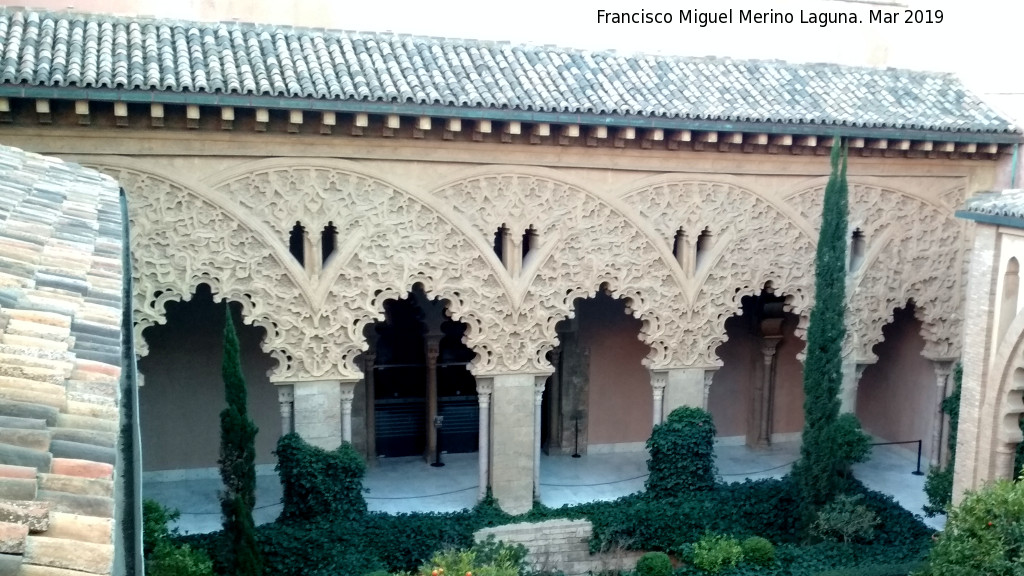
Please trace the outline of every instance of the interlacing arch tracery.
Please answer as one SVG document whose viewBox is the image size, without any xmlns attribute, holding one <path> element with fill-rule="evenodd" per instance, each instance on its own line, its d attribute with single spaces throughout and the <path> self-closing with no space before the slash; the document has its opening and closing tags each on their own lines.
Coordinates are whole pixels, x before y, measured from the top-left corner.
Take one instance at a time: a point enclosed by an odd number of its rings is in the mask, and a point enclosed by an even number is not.
<svg viewBox="0 0 1024 576">
<path fill-rule="evenodd" d="M 882 327 L 892 321 L 893 311 L 913 300 L 918 319 L 922 321 L 921 334 L 925 341 L 924 356 L 935 359 L 956 358 L 960 353 L 964 276 L 966 251 L 964 222 L 953 217 L 954 210 L 964 199 L 964 187 L 957 187 L 941 195 L 942 204 L 936 204 L 897 190 L 876 186 L 850 182 L 850 230 L 860 229 L 866 242 L 864 262 L 855 275 L 853 293 L 848 295 L 848 334 L 853 336 L 855 358 L 862 363 L 872 363 L 878 359 L 872 350 L 883 338 Z M 787 200 L 815 228 L 819 227 L 824 184 L 792 194 Z"/>
<path fill-rule="evenodd" d="M 208 284 L 216 299 L 241 303 L 244 322 L 266 330 L 260 346 L 278 362 L 271 375 L 276 378 L 289 376 L 299 371 L 288 336 L 296 332 L 291 321 L 305 305 L 305 300 L 281 262 L 281 254 L 238 218 L 220 205 L 165 177 L 122 166 L 100 165 L 95 168 L 115 178 L 127 190 L 135 291 L 133 295 L 136 354 L 144 357 L 149 351 L 143 332 L 147 327 L 166 323 L 166 306 L 168 302 L 190 300 L 199 284 Z M 291 306 L 283 311 L 280 306 Z"/>
<path fill-rule="evenodd" d="M 503 226 L 515 233 L 533 227 L 539 235 L 539 246 L 531 247 L 518 278 L 508 278 L 516 305 L 501 322 L 503 330 L 494 334 L 494 353 L 500 356 L 500 365 L 508 371 L 551 371 L 546 355 L 557 344 L 556 323 L 574 314 L 576 299 L 592 297 L 602 287 L 626 302 L 628 312 L 642 321 L 640 339 L 652 347 L 644 363 L 653 368 L 669 366 L 672 361 L 670 346 L 672 332 L 680 329 L 675 319 L 685 314 L 686 300 L 664 254 L 629 212 L 578 187 L 538 172 L 524 173 L 512 170 L 471 176 L 440 188 L 434 194 L 466 220 L 484 240 L 493 238 L 496 230 Z"/>
<path fill-rule="evenodd" d="M 357 358 L 367 347 L 365 327 L 384 318 L 384 301 L 404 297 L 412 286 L 420 283 L 429 297 L 445 300 L 449 317 L 468 325 L 464 342 L 478 354 L 473 366 L 476 374 L 501 370 L 501 360 L 493 345 L 511 315 L 509 295 L 495 269 L 500 266 L 487 243 L 464 233 L 463 228 L 428 197 L 399 189 L 385 181 L 330 163 L 301 164 L 266 161 L 246 165 L 212 187 L 285 237 L 296 220 L 315 233 L 330 222 L 335 226 L 343 246 L 322 271 L 306 278 L 314 305 L 301 345 L 307 354 L 332 359 L 332 368 L 340 378 L 360 378 L 362 373 Z"/>
<path fill-rule="evenodd" d="M 681 228 L 687 235 L 685 249 L 694 249 L 693 242 L 704 228 L 713 231 L 715 240 L 704 261 L 694 267 L 692 275 L 681 274 L 692 305 L 679 312 L 678 321 L 680 328 L 671 332 L 672 339 L 666 343 L 671 353 L 671 365 L 721 366 L 716 350 L 726 340 L 724 320 L 740 311 L 742 297 L 758 293 L 766 284 L 787 297 L 788 311 L 801 316 L 806 315 L 813 297 L 813 265 L 815 246 L 809 229 L 800 226 L 783 207 L 776 206 L 763 197 L 751 191 L 729 183 L 701 180 L 667 180 L 660 176 L 657 182 L 628 192 L 623 199 L 655 227 L 658 238 L 671 250 L 671 242 Z"/>
</svg>

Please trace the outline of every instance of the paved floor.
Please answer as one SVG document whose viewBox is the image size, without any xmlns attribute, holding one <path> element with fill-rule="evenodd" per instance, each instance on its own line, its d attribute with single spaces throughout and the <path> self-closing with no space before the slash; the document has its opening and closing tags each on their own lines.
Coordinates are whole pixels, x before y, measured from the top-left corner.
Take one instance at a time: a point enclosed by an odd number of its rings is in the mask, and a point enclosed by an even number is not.
<svg viewBox="0 0 1024 576">
<path fill-rule="evenodd" d="M 364 482 L 369 510 L 389 513 L 423 511 L 455 511 L 470 507 L 477 501 L 477 454 L 446 455 L 444 467 L 431 467 L 418 457 L 382 460 L 368 472 Z M 597 500 L 608 500 L 642 490 L 646 476 L 646 452 L 586 455 L 577 459 L 566 456 L 543 456 L 541 462 L 541 503 L 551 507 Z M 144 481 L 144 495 L 182 512 L 177 528 L 186 533 L 213 531 L 220 528 L 218 493 L 220 481 L 213 478 L 171 481 Z M 926 500 L 923 493 L 924 477 L 913 475 L 915 461 L 912 455 L 898 446 L 874 446 L 871 460 L 855 467 L 855 475 L 870 488 L 894 496 L 905 508 L 919 515 Z M 716 446 L 717 466 L 722 480 L 728 482 L 784 476 L 799 455 L 798 444 L 777 444 L 770 450 L 754 451 L 742 446 Z M 258 476 L 256 523 L 272 522 L 280 512 L 281 489 L 275 474 Z M 944 524 L 944 517 L 924 519 L 929 526 L 940 530 Z"/>
</svg>

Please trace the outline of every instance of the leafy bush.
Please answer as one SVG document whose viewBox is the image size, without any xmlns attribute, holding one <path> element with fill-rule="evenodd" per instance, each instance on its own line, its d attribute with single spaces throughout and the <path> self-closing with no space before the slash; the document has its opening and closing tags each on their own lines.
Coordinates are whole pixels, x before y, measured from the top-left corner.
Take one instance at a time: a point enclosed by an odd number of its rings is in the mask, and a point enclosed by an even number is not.
<svg viewBox="0 0 1024 576">
<path fill-rule="evenodd" d="M 650 552 L 643 555 L 637 562 L 636 567 L 636 571 L 639 576 L 669 576 L 673 569 L 671 561 L 667 554 L 660 552 Z"/>
<path fill-rule="evenodd" d="M 924 511 L 929 517 L 945 513 L 951 504 L 952 498 L 953 474 L 955 459 L 959 413 L 962 384 L 962 364 L 956 363 L 953 372 L 953 389 L 950 395 L 944 399 L 941 405 L 941 411 L 949 415 L 949 431 L 947 443 L 947 448 L 949 456 L 947 465 L 945 469 L 931 468 L 926 478 L 925 491 L 928 502 L 924 507 Z"/>
<path fill-rule="evenodd" d="M 194 550 L 187 544 L 178 545 L 172 539 L 174 534 L 167 525 L 178 518 L 179 513 L 168 509 L 151 500 L 145 500 L 143 504 L 143 547 L 146 573 L 152 576 L 213 576 L 213 563 L 203 550 Z"/>
<path fill-rule="evenodd" d="M 743 551 L 739 541 L 732 537 L 719 534 L 706 533 L 693 547 L 693 564 L 699 568 L 708 572 L 717 573 L 723 569 L 736 567 L 743 558 Z"/>
<path fill-rule="evenodd" d="M 522 544 L 512 545 L 495 541 L 492 535 L 487 541 L 477 544 L 467 549 L 449 549 L 437 553 L 419 569 L 419 576 L 434 576 L 441 573 L 457 576 L 464 574 L 471 574 L 475 576 L 518 576 L 523 572 L 525 565 L 526 549 Z"/>
<path fill-rule="evenodd" d="M 821 508 L 811 528 L 811 533 L 826 540 L 830 539 L 843 543 L 858 541 L 867 543 L 873 539 L 875 528 L 879 522 L 877 514 L 861 503 L 862 495 L 839 495 L 831 502 Z"/>
<path fill-rule="evenodd" d="M 746 539 L 741 544 L 744 560 L 749 563 L 760 566 L 772 566 L 775 562 L 775 548 L 770 541 L 762 537 L 755 536 Z"/>
<path fill-rule="evenodd" d="M 278 443 L 276 453 L 278 460 L 276 467 L 281 480 L 284 507 L 280 517 L 284 521 L 329 518 L 334 521 L 358 520 L 365 515 L 367 508 L 362 492 L 362 479 L 365 473 L 365 464 L 362 458 L 349 443 L 344 443 L 335 450 L 329 451 L 308 444 L 298 434 L 292 433 L 281 437 Z"/>
<path fill-rule="evenodd" d="M 699 408 L 686 406 L 673 410 L 663 423 L 655 426 L 646 444 L 651 457 L 648 461 L 649 476 L 645 484 L 648 495 L 653 498 L 673 497 L 688 492 L 709 490 L 714 487 L 716 471 L 714 459 L 714 445 L 715 429 L 712 417 L 708 412 Z"/>
<path fill-rule="evenodd" d="M 945 530 L 939 538 L 929 558 L 930 565 L 926 574 L 933 576 L 970 576 L 981 574 L 996 576 L 1018 576 L 1024 572 L 1024 482 L 1016 483 L 1003 479 L 974 493 L 968 493 L 962 502 L 950 511 Z"/>
</svg>

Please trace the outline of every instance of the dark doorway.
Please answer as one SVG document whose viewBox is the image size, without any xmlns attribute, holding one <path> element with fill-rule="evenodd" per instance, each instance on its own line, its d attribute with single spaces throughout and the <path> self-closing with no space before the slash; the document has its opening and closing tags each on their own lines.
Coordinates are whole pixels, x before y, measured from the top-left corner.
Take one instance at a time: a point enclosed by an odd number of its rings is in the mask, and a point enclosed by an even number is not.
<svg viewBox="0 0 1024 576">
<path fill-rule="evenodd" d="M 463 342 L 466 326 L 447 318 L 442 301 L 428 299 L 421 291 L 414 289 L 407 298 L 385 302 L 385 321 L 375 325 L 375 363 L 373 367 L 374 427 L 376 456 L 391 457 L 423 455 L 430 458 L 429 438 L 433 428 L 430 386 L 430 365 L 436 366 L 436 414 L 442 418 L 440 428 L 435 430 L 438 445 L 443 453 L 473 452 L 477 450 L 479 419 L 475 380 L 467 367 L 475 355 Z M 431 341 L 437 341 L 436 357 L 431 359 Z"/>
</svg>

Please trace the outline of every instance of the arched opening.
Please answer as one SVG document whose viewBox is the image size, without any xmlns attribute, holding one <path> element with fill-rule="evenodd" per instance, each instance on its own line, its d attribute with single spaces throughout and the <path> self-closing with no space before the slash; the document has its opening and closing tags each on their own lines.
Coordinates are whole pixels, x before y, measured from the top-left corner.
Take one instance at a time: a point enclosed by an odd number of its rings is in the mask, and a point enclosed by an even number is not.
<svg viewBox="0 0 1024 576">
<path fill-rule="evenodd" d="M 864 235 L 860 228 L 856 228 L 851 234 L 850 258 L 849 267 L 850 272 L 855 272 L 860 268 L 865 256 L 866 244 Z"/>
<path fill-rule="evenodd" d="M 327 224 L 321 233 L 321 249 L 322 263 L 326 264 L 331 255 L 333 254 L 336 248 L 337 238 L 338 232 L 336 227 L 331 221 Z"/>
<path fill-rule="evenodd" d="M 542 399 L 541 443 L 546 453 L 564 455 L 641 450 L 650 434 L 652 415 L 652 396 L 649 371 L 641 364 L 651 349 L 639 339 L 642 322 L 626 313 L 626 302 L 611 296 L 602 290 L 595 297 L 576 300 L 574 318 L 558 323 L 559 344 L 549 357 L 554 364 L 555 373 L 547 382 Z"/>
<path fill-rule="evenodd" d="M 923 455 L 933 454 L 932 426 L 942 390 L 937 385 L 933 363 L 921 355 L 925 345 L 924 338 L 920 335 L 922 323 L 915 316 L 915 304 L 911 300 L 906 306 L 894 310 L 892 322 L 883 327 L 883 340 L 872 349 L 878 358 L 877 362 L 866 367 L 858 383 L 856 405 L 856 414 L 866 432 L 885 442 L 923 441 Z M 916 446 L 906 445 L 906 450 L 916 450 Z"/>
<path fill-rule="evenodd" d="M 144 385 L 138 390 L 144 467 L 146 472 L 192 469 L 205 469 L 204 475 L 215 478 L 220 442 L 220 412 L 225 407 L 224 390 L 221 374 L 224 322 L 224 304 L 214 302 L 209 285 L 201 284 L 190 301 L 168 303 L 166 309 L 166 324 L 149 327 L 144 333 L 150 353 L 138 362 L 139 371 L 145 376 Z M 240 345 L 241 362 L 248 389 L 249 414 L 260 430 L 256 438 L 256 465 L 272 465 L 275 461 L 273 451 L 280 435 L 281 423 L 276 389 L 266 374 L 275 364 L 274 360 L 260 349 L 260 343 L 265 334 L 263 329 L 243 324 L 240 305 L 232 303 L 231 308 Z"/>
<path fill-rule="evenodd" d="M 469 371 L 469 364 L 476 354 L 462 342 L 467 326 L 448 318 L 444 303 L 437 299 L 429 299 L 418 285 L 404 299 L 385 301 L 385 319 L 368 328 L 369 352 L 364 358 L 367 406 L 365 434 L 368 458 L 391 458 L 420 455 L 429 461 L 437 457 L 438 446 L 442 453 L 476 452 L 478 448 L 479 416 L 475 379 Z"/>
<path fill-rule="evenodd" d="M 719 347 L 717 352 L 724 365 L 715 372 L 708 398 L 708 408 L 714 419 L 717 433 L 721 443 L 765 448 L 775 442 L 796 441 L 803 427 L 803 374 L 798 355 L 804 348 L 804 342 L 794 334 L 800 318 L 785 310 L 785 296 L 776 295 L 769 284 L 757 295 L 744 296 L 741 300 L 741 313 L 725 320 L 726 342 Z"/>
<path fill-rule="evenodd" d="M 306 242 L 305 233 L 305 229 L 300 222 L 297 221 L 289 233 L 289 251 L 296 260 L 301 266 L 305 266 L 305 246 Z"/>
</svg>

